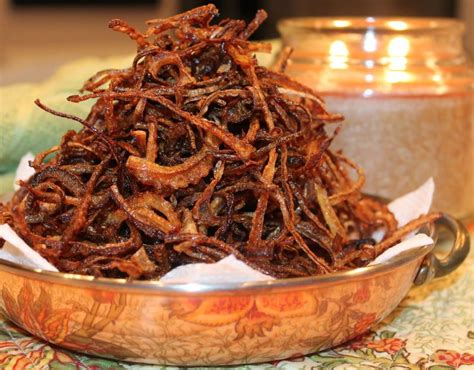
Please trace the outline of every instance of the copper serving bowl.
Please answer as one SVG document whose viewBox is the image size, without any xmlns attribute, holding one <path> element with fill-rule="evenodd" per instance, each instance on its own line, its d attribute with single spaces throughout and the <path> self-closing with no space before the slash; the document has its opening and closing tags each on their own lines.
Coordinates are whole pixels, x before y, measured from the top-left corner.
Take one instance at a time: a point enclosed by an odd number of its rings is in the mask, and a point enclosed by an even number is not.
<svg viewBox="0 0 474 370">
<path fill-rule="evenodd" d="M 461 264 L 469 250 L 469 235 L 461 223 L 446 215 L 438 223 L 425 230 L 435 238 L 439 224 L 443 224 L 455 235 L 452 247 L 446 258 L 440 259 L 433 254 L 434 245 L 419 248 L 398 256 L 385 263 L 344 272 L 305 278 L 275 280 L 266 282 L 231 284 L 173 284 L 101 278 L 33 270 L 0 260 L 0 309 L 10 320 L 37 337 L 71 350 L 114 359 L 157 364 L 180 365 L 221 365 L 253 363 L 286 358 L 296 354 L 306 354 L 338 345 L 366 331 L 389 314 L 405 296 L 413 283 L 422 284 L 433 277 L 445 275 Z"/>
</svg>

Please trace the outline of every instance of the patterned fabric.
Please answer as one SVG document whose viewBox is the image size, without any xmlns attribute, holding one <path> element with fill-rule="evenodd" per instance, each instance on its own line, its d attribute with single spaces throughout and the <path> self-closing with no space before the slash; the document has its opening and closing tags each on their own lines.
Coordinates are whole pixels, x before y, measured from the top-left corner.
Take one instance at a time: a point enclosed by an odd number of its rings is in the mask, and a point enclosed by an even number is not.
<svg viewBox="0 0 474 370">
<path fill-rule="evenodd" d="M 407 296 L 393 313 L 371 331 L 341 347 L 307 356 L 296 355 L 291 359 L 262 365 L 230 367 L 236 369 L 269 369 L 275 367 L 285 369 L 322 369 L 427 369 L 431 370 L 452 369 L 468 369 L 474 367 L 474 289 L 474 275 L 471 267 L 474 262 L 474 252 L 471 252 L 466 262 L 455 272 L 424 286 L 412 288 Z M 174 369 L 170 367 L 159 367 L 119 362 L 86 356 L 59 349 L 32 337 L 0 316 L 0 369 L 92 369 Z M 474 222 L 469 225 L 471 236 L 474 236 Z"/>
</svg>

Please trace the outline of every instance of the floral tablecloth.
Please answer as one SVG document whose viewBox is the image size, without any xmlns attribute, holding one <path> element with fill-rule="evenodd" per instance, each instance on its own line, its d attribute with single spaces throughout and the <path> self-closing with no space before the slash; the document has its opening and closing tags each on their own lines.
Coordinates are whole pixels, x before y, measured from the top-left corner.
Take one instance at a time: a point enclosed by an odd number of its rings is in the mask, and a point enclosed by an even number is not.
<svg viewBox="0 0 474 370">
<path fill-rule="evenodd" d="M 394 312 L 370 332 L 338 348 L 304 357 L 302 356 L 269 364 L 230 368 L 241 369 L 267 369 L 271 368 L 304 369 L 428 369 L 432 370 L 474 368 L 474 270 L 474 250 L 460 269 L 446 277 L 438 279 L 426 285 L 411 289 L 408 295 Z M 119 362 L 86 356 L 59 349 L 32 337 L 0 316 L 0 369 L 82 369 L 150 369 L 155 368 L 168 369 L 172 368 L 150 366 Z M 468 227 L 474 237 L 474 222 L 469 222 Z"/>
</svg>

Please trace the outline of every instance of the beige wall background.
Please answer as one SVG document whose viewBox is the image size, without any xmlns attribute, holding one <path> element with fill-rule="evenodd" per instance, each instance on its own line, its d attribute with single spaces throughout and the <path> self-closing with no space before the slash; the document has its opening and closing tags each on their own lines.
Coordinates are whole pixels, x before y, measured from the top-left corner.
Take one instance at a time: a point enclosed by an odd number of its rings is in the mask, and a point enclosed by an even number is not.
<svg viewBox="0 0 474 370">
<path fill-rule="evenodd" d="M 160 5 L 117 7 L 92 7 L 88 8 L 67 6 L 55 7 L 13 7 L 8 0 L 0 0 L 0 85 L 25 81 L 40 81 L 47 77 L 60 65 L 68 61 L 87 56 L 104 56 L 128 54 L 135 51 L 134 44 L 124 35 L 108 29 L 107 24 L 111 18 L 120 18 L 139 28 L 145 28 L 144 20 L 166 16 L 176 12 L 176 2 L 172 0 L 161 1 Z"/>
</svg>

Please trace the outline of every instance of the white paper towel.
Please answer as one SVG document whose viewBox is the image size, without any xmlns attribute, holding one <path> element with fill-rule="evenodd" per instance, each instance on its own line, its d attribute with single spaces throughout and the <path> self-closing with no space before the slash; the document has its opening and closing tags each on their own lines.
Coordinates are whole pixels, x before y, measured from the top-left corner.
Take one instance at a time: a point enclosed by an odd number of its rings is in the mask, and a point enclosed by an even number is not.
<svg viewBox="0 0 474 370">
<path fill-rule="evenodd" d="M 253 269 L 231 255 L 213 264 L 198 263 L 180 266 L 167 273 L 160 281 L 168 283 L 239 283 L 253 281 L 272 280 L 273 278 Z M 431 178 L 414 191 L 392 201 L 387 207 L 392 211 L 400 226 L 428 212 L 430 208 L 434 191 L 434 182 Z M 5 246 L 0 251 L 0 258 L 29 267 L 52 271 L 57 271 L 57 269 L 26 244 L 8 225 L 0 225 L 0 238 L 6 240 Z M 405 251 L 431 244 L 433 241 L 428 235 L 418 234 L 409 237 L 397 245 L 390 248 L 375 259 L 371 264 L 376 264 L 384 262 Z M 17 170 L 16 179 L 27 180 L 33 173 L 27 162 L 33 158 L 27 155 L 23 158 Z M 384 234 L 378 233 L 374 238 L 381 239 Z"/>
<path fill-rule="evenodd" d="M 13 186 L 15 191 L 17 191 L 20 187 L 18 183 L 19 180 L 27 181 L 30 177 L 34 175 L 35 171 L 34 168 L 33 168 L 29 166 L 29 162 L 34 160 L 35 158 L 33 154 L 29 152 L 21 158 L 20 162 L 17 168 L 14 180 L 14 182 Z"/>
<path fill-rule="evenodd" d="M 0 227 L 0 238 L 5 240 L 5 244 L 0 250 L 0 258 L 9 261 L 14 262 L 27 267 L 51 271 L 59 271 L 38 253 L 26 244 L 15 232 L 9 225 L 3 224 Z"/>
<path fill-rule="evenodd" d="M 234 255 L 230 255 L 213 264 L 199 263 L 180 266 L 172 270 L 159 280 L 167 283 L 189 283 L 191 282 L 203 284 L 228 283 L 239 283 L 253 281 L 261 281 L 274 279 L 272 277 L 255 270 L 243 262 L 239 260 Z"/>
</svg>

